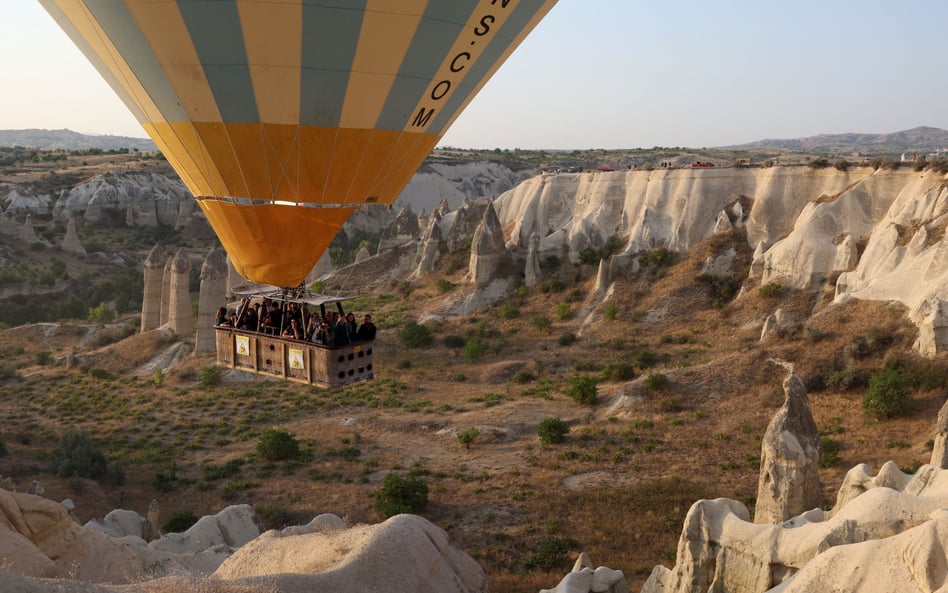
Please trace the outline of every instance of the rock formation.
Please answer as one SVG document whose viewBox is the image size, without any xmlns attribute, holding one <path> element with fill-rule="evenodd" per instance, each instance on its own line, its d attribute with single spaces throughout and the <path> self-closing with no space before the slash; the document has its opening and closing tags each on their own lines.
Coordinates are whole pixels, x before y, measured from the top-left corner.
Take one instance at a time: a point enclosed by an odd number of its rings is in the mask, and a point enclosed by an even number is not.
<svg viewBox="0 0 948 593">
<path fill-rule="evenodd" d="M 183 248 L 182 247 L 170 261 L 170 270 L 168 310 L 167 324 L 169 329 L 182 339 L 188 339 L 193 335 L 194 327 L 193 310 L 189 290 L 189 277 L 191 265 Z"/>
<path fill-rule="evenodd" d="M 479 285 L 485 285 L 500 275 L 509 275 L 511 261 L 505 247 L 503 231 L 492 204 L 488 203 L 480 223 L 474 233 L 471 248 L 469 275 L 473 283 Z"/>
<path fill-rule="evenodd" d="M 930 463 L 935 467 L 942 469 L 948 469 L 948 402 L 946 402 L 939 411 L 935 425 L 935 433 L 933 449 Z"/>
<path fill-rule="evenodd" d="M 198 315 L 195 342 L 195 353 L 216 352 L 216 331 L 214 327 L 218 308 L 226 304 L 226 278 L 227 272 L 226 257 L 224 251 L 218 248 L 212 248 L 202 265 L 200 276 L 200 289 L 198 303 Z"/>
<path fill-rule="evenodd" d="M 4 558 L 4 568 L 0 572 L 0 592 L 43 593 L 67 590 L 88 593 L 178 593 L 182 591 L 269 593 L 278 592 L 329 591 L 377 593 L 478 593 L 487 591 L 486 574 L 471 558 L 451 546 L 444 531 L 415 515 L 398 515 L 381 524 L 350 527 L 333 515 L 319 515 L 309 525 L 265 532 L 249 504 L 228 507 L 216 515 L 203 517 L 184 533 L 166 534 L 147 544 L 143 538 L 146 520 L 133 511 L 117 510 L 82 527 L 71 520 L 64 506 L 35 496 L 0 490 L 0 557 Z"/>
<path fill-rule="evenodd" d="M 410 203 L 400 210 L 392 224 L 383 231 L 379 241 L 378 252 L 382 252 L 392 248 L 398 246 L 413 242 L 417 239 L 419 234 L 418 217 L 412 210 Z"/>
<path fill-rule="evenodd" d="M 334 268 L 328 249 L 319 258 L 307 277 L 306 281 L 307 285 L 310 285 L 317 280 L 328 274 L 333 273 Z"/>
<path fill-rule="evenodd" d="M 354 263 L 358 264 L 363 262 L 367 260 L 372 257 L 372 256 L 367 247 L 363 245 L 356 254 L 354 259 Z"/>
<path fill-rule="evenodd" d="M 530 238 L 526 259 L 524 274 L 524 281 L 526 286 L 531 287 L 538 285 L 542 277 L 538 252 L 540 239 L 535 232 Z"/>
<path fill-rule="evenodd" d="M 440 227 L 441 220 L 441 216 L 440 212 L 436 210 L 430 216 L 424 233 L 418 247 L 417 265 L 413 274 L 416 277 L 433 272 L 440 257 L 446 250 L 446 245 L 442 238 Z"/>
<path fill-rule="evenodd" d="M 818 474 L 821 445 L 820 436 L 812 416 L 806 391 L 800 378 L 791 372 L 783 383 L 785 402 L 772 419 L 763 437 L 760 470 L 755 517 L 756 523 L 781 523 L 791 517 L 820 506 L 821 498 L 821 488 Z"/>
<path fill-rule="evenodd" d="M 162 276 L 162 288 L 160 314 L 160 325 L 165 325 L 169 322 L 170 314 L 171 280 L 173 274 L 172 270 L 174 257 L 169 257 L 165 263 Z"/>
<path fill-rule="evenodd" d="M 445 239 L 449 253 L 467 250 L 471 244 L 471 240 L 484 215 L 484 210 L 487 206 L 489 200 L 471 200 L 465 199 L 459 209 L 446 215 L 442 220 L 450 225 L 450 229 Z"/>
<path fill-rule="evenodd" d="M 592 563 L 584 551 L 578 557 L 570 573 L 565 576 L 554 589 L 542 589 L 539 593 L 628 593 L 628 585 L 621 570 L 613 570 L 604 566 L 593 568 Z"/>
<path fill-rule="evenodd" d="M 84 256 L 88 254 L 79 239 L 74 218 L 70 217 L 67 224 L 67 230 L 64 238 L 61 244 L 61 249 L 64 251 Z"/>
<path fill-rule="evenodd" d="M 145 332 L 156 328 L 162 325 L 162 302 L 164 271 L 167 255 L 163 246 L 155 245 L 150 252 L 144 263 L 144 285 L 141 324 L 141 331 Z"/>
<path fill-rule="evenodd" d="M 921 302 L 909 315 L 910 319 L 915 323 L 919 331 L 914 347 L 921 355 L 932 357 L 948 349 L 948 301 L 942 299 L 938 296 L 933 296 Z"/>
</svg>

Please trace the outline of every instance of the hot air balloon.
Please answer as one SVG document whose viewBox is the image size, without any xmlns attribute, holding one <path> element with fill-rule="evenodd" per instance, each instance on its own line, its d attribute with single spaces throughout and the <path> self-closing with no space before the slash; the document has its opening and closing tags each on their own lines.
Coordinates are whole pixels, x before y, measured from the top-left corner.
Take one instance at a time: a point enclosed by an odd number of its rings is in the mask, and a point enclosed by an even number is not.
<svg viewBox="0 0 948 593">
<path fill-rule="evenodd" d="M 354 209 L 365 203 L 392 203 L 462 109 L 555 3 L 551 0 L 39 0 L 125 102 L 195 196 L 239 273 L 248 280 L 283 287 L 299 285 Z"/>
</svg>

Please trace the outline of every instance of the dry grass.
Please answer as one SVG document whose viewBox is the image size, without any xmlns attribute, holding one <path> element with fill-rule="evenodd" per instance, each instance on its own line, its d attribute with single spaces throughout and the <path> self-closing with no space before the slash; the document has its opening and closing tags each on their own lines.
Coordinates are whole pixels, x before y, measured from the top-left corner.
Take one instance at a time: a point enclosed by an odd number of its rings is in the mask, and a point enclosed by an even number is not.
<svg viewBox="0 0 948 593">
<path fill-rule="evenodd" d="M 788 291 L 779 299 L 759 299 L 753 282 L 745 283 L 745 296 L 715 309 L 707 284 L 694 278 L 699 263 L 734 240 L 718 238 L 651 279 L 620 278 L 615 289 L 616 320 L 605 319 L 598 303 L 589 324 L 578 318 L 556 320 L 555 307 L 579 294 L 572 311 L 582 311 L 593 281 L 591 268 L 557 292 L 536 291 L 515 300 L 520 315 L 504 320 L 495 310 L 433 324 L 437 344 L 412 351 L 400 345 L 395 327 L 379 334 L 379 381 L 330 391 L 257 378 L 224 377 L 222 385 L 203 389 L 197 379 L 202 368 L 213 363 L 209 357 L 196 357 L 161 379 L 129 372 L 164 346 L 158 335 L 133 336 L 90 357 L 86 368 L 35 365 L 36 351 L 48 348 L 59 358 L 80 345 L 85 331 L 60 329 L 43 343 L 41 328 L 17 328 L 0 333 L 0 348 L 19 373 L 0 387 L 0 438 L 10 452 L 3 469 L 22 488 L 39 478 L 51 499 L 73 498 L 83 521 L 119 507 L 144 512 L 151 498 L 159 499 L 164 517 L 187 509 L 200 516 L 239 502 L 268 505 L 271 514 L 302 524 L 317 514 L 331 511 L 353 522 L 375 522 L 371 494 L 388 471 L 413 469 L 429 482 L 431 504 L 424 514 L 485 567 L 495 591 L 534 591 L 556 585 L 577 553 L 585 549 L 595 562 L 624 570 L 634 591 L 655 563 L 671 564 L 683 516 L 696 498 L 726 496 L 754 505 L 761 436 L 781 399 L 782 368 L 767 362 L 771 357 L 792 362 L 801 376 L 809 379 L 851 363 L 865 373 L 882 367 L 888 352 L 906 350 L 914 336 L 900 307 L 852 301 L 811 314 L 819 294 Z M 861 414 L 862 391 L 810 393 L 816 424 L 841 445 L 842 464 L 822 471 L 826 505 L 831 504 L 846 467 L 865 460 L 875 468 L 890 457 L 903 466 L 928 459 L 927 439 L 944 393 L 936 389 L 915 394 L 916 405 L 909 417 L 881 422 Z M 110 458 L 125 466 L 125 484 L 56 478 L 44 470 L 46 457 L 66 427 L 87 429 Z M 638 376 L 627 383 L 600 383 L 597 406 L 578 407 L 561 392 L 573 373 L 597 374 L 610 364 L 632 364 Z M 444 300 L 432 281 L 414 284 L 410 309 L 400 298 L 365 301 L 379 320 L 397 325 Z M 272 426 L 296 433 L 311 455 L 301 462 L 266 463 L 254 455 L 256 434 Z M 541 446 L 535 434 L 538 422 L 557 415 L 572 426 L 565 444 Z M 779 306 L 800 322 L 781 334 L 760 343 L 760 323 Z M 478 337 L 486 346 L 482 359 L 472 362 L 441 342 L 448 335 Z M 849 358 L 854 337 L 891 335 L 884 347 Z M 481 432 L 469 451 L 456 440 L 456 430 L 474 426 Z M 670 379 L 664 391 L 648 390 L 644 377 L 658 371 Z M 529 321 L 540 314 L 551 319 L 551 331 L 537 330 Z M 573 345 L 559 346 L 558 337 L 567 330 L 579 336 Z"/>
</svg>

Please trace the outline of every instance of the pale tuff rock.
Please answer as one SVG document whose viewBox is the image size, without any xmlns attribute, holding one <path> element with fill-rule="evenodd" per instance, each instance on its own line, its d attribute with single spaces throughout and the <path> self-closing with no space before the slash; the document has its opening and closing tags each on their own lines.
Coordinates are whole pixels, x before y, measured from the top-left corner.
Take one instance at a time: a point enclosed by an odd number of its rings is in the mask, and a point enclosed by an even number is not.
<svg viewBox="0 0 948 593">
<path fill-rule="evenodd" d="M 524 282 L 527 287 L 532 287 L 538 284 L 542 278 L 542 274 L 540 266 L 539 253 L 540 236 L 535 233 L 531 235 L 525 263 L 524 276 L 525 278 Z"/>
<path fill-rule="evenodd" d="M 721 277 L 732 277 L 734 274 L 734 264 L 737 254 L 734 247 L 730 246 L 722 253 L 716 256 L 709 256 L 704 263 L 701 270 L 701 274 L 706 276 Z"/>
<path fill-rule="evenodd" d="M 421 212 L 418 215 L 418 229 L 426 229 L 428 225 L 429 215 L 426 209 L 422 208 Z"/>
<path fill-rule="evenodd" d="M 173 257 L 169 257 L 165 263 L 162 275 L 162 287 L 160 307 L 160 325 L 163 326 L 169 324 L 170 314 L 171 283 L 172 273 Z"/>
<path fill-rule="evenodd" d="M 932 297 L 922 302 L 909 316 L 918 328 L 919 332 L 913 348 L 924 356 L 933 357 L 948 349 L 948 302 L 937 297 Z"/>
<path fill-rule="evenodd" d="M 28 245 L 30 245 L 38 241 L 34 228 L 32 224 L 32 219 L 30 214 L 27 214 L 24 224 L 19 228 L 19 237 L 20 241 Z"/>
<path fill-rule="evenodd" d="M 792 323 L 792 319 L 788 313 L 782 309 L 778 309 L 766 318 L 762 327 L 760 341 L 764 341 L 769 337 L 777 330 L 787 326 Z"/>
<path fill-rule="evenodd" d="M 718 215 L 713 229 L 711 234 L 722 234 L 730 231 L 734 228 L 726 211 L 722 210 Z"/>
<path fill-rule="evenodd" d="M 165 267 L 168 255 L 164 248 L 160 245 L 154 245 L 145 260 L 145 268 L 144 277 L 145 285 L 142 297 L 142 332 L 154 329 L 161 325 L 161 305 L 162 283 L 164 279 Z"/>
<path fill-rule="evenodd" d="M 749 277 L 754 278 L 759 278 L 762 276 L 765 263 L 764 259 L 766 250 L 765 250 L 763 242 L 759 242 L 756 247 L 752 257 L 752 261 L 749 272 Z"/>
<path fill-rule="evenodd" d="M 815 509 L 779 525 L 749 523 L 747 510 L 738 502 L 724 499 L 697 501 L 688 513 L 678 547 L 677 563 L 673 569 L 656 566 L 641 593 L 726 591 L 736 593 L 827 591 L 857 591 L 871 593 L 898 591 L 935 591 L 947 586 L 945 574 L 923 568 L 948 565 L 942 542 L 946 541 L 943 522 L 948 495 L 948 471 L 925 465 L 913 476 L 901 473 L 891 461 L 875 478 L 870 475 L 866 466 L 858 466 L 848 473 L 838 503 L 831 514 Z M 837 585 L 830 586 L 813 575 L 813 571 Z M 866 577 L 873 574 L 878 582 Z"/>
<path fill-rule="evenodd" d="M 348 527 L 343 519 L 332 513 L 324 513 L 316 517 L 306 525 L 300 526 L 292 526 L 284 528 L 281 532 L 284 535 L 300 535 L 310 533 L 330 533 L 347 529 Z"/>
<path fill-rule="evenodd" d="M 586 553 L 582 552 L 577 559 L 570 573 L 565 576 L 554 589 L 541 589 L 539 593 L 628 593 L 628 585 L 621 570 L 614 570 L 604 566 L 593 568 L 592 562 Z"/>
<path fill-rule="evenodd" d="M 170 272 L 168 308 L 169 313 L 167 323 L 169 329 L 181 338 L 186 339 L 193 335 L 193 312 L 189 290 L 189 276 L 191 265 L 183 248 L 178 250 L 175 256 L 170 262 Z"/>
<path fill-rule="evenodd" d="M 446 246 L 443 240 L 440 228 L 441 218 L 440 212 L 436 210 L 432 214 L 428 219 L 426 227 L 418 246 L 417 264 L 412 276 L 417 277 L 433 272 L 440 257 L 446 250 Z"/>
<path fill-rule="evenodd" d="M 302 581 L 306 585 L 293 591 L 358 591 L 364 593 L 441 593 L 447 591 L 462 593 L 487 592 L 487 581 L 482 569 L 469 557 L 450 546 L 445 532 L 424 519 L 413 515 L 396 515 L 383 523 L 369 526 L 357 526 L 346 530 L 289 536 L 270 531 L 238 550 L 212 576 L 229 583 L 250 582 L 251 578 L 265 576 L 279 588 L 279 574 L 296 573 L 291 581 Z"/>
<path fill-rule="evenodd" d="M 61 250 L 72 253 L 85 256 L 87 253 L 80 241 L 77 233 L 75 219 L 70 217 L 67 224 L 67 230 L 64 239 L 61 244 Z"/>
<path fill-rule="evenodd" d="M 946 402 L 939 411 L 935 425 L 935 433 L 933 450 L 930 463 L 933 466 L 940 469 L 944 469 L 948 468 L 948 402 Z"/>
<path fill-rule="evenodd" d="M 847 234 L 838 244 L 835 258 L 832 269 L 833 272 L 842 272 L 849 271 L 855 268 L 858 263 L 858 254 L 856 244 L 851 235 Z"/>
<path fill-rule="evenodd" d="M 818 474 L 821 443 L 820 436 L 812 416 L 805 388 L 797 375 L 791 373 L 784 381 L 785 402 L 769 424 L 763 439 L 755 518 L 756 523 L 782 523 L 791 517 L 821 505 L 821 488 Z"/>
<path fill-rule="evenodd" d="M 466 251 L 471 244 L 471 239 L 484 216 L 484 212 L 490 200 L 470 200 L 466 199 L 457 211 L 451 212 L 443 218 L 443 222 L 449 224 L 449 231 L 445 239 L 449 252 Z"/>
<path fill-rule="evenodd" d="M 372 256 L 367 247 L 363 245 L 358 251 L 355 256 L 354 260 L 355 264 L 359 264 L 367 260 L 372 257 Z"/>
<path fill-rule="evenodd" d="M 389 206 L 384 204 L 363 204 L 353 212 L 344 224 L 342 229 L 348 236 L 352 236 L 358 231 L 362 231 L 374 236 L 380 234 L 394 222 L 395 214 Z"/>
<path fill-rule="evenodd" d="M 596 281 L 596 292 L 601 294 L 605 292 L 611 283 L 612 272 L 611 269 L 612 258 L 611 257 L 607 259 L 600 259 L 597 272 Z"/>
<path fill-rule="evenodd" d="M 414 242 L 419 236 L 418 216 L 413 212 L 410 204 L 404 207 L 400 210 L 392 224 L 387 227 L 379 239 L 378 252 L 382 252 L 394 247 Z"/>
<path fill-rule="evenodd" d="M 26 211 L 38 214 L 44 216 L 49 214 L 51 205 L 53 201 L 51 197 L 47 194 L 35 195 L 28 193 L 24 193 L 29 190 L 19 191 L 23 188 L 14 188 L 3 197 L 0 201 L 0 205 L 5 206 L 2 209 L 5 213 L 14 214 Z"/>
<path fill-rule="evenodd" d="M 73 188 L 58 200 L 53 208 L 53 215 L 60 220 L 81 215 L 87 224 L 104 223 L 110 214 L 116 212 L 122 214 L 127 225 L 137 227 L 172 226 L 178 229 L 186 223 L 194 209 L 194 200 L 180 180 L 153 173 L 123 173 L 111 172 L 96 177 Z"/>
<path fill-rule="evenodd" d="M 218 248 L 212 248 L 206 257 L 201 269 L 197 327 L 195 342 L 195 352 L 202 353 L 216 351 L 216 336 L 214 328 L 216 320 L 217 310 L 226 303 L 226 281 L 227 271 L 226 256 L 223 250 Z"/>
<path fill-rule="evenodd" d="M 228 298 L 232 298 L 234 289 L 243 286 L 247 284 L 246 280 L 238 273 L 231 258 L 227 255 L 227 284 L 226 291 Z"/>
<path fill-rule="evenodd" d="M 481 221 L 473 235 L 470 258 L 469 277 L 474 284 L 485 285 L 498 277 L 510 275 L 511 261 L 504 244 L 504 235 L 492 203 L 488 202 Z"/>
<path fill-rule="evenodd" d="M 476 198 L 499 195 L 509 190 L 522 181 L 536 174 L 537 169 L 528 169 L 515 172 L 501 164 L 483 161 L 467 163 L 445 164 L 429 161 L 422 166 L 399 196 L 398 202 L 409 202 L 418 208 L 434 209 L 440 201 L 457 208 L 466 198 Z"/>
</svg>

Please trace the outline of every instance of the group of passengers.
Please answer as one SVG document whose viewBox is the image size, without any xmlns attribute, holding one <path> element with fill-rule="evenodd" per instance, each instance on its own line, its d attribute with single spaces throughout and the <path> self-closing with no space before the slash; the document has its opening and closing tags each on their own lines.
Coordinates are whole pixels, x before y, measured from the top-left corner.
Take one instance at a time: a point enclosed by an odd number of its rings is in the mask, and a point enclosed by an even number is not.
<svg viewBox="0 0 948 593">
<path fill-rule="evenodd" d="M 262 302 L 249 303 L 247 299 L 242 299 L 236 313 L 229 313 L 227 307 L 220 307 L 215 325 L 280 336 L 284 338 L 310 342 L 330 346 L 343 346 L 358 342 L 375 340 L 376 328 L 369 314 L 365 315 L 362 325 L 357 325 L 355 314 L 351 313 L 344 315 L 340 312 L 326 313 L 321 316 L 318 312 L 310 313 L 305 303 L 300 306 L 296 303 L 290 302 L 281 307 L 280 302 L 264 298 Z"/>
</svg>

